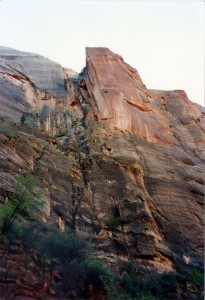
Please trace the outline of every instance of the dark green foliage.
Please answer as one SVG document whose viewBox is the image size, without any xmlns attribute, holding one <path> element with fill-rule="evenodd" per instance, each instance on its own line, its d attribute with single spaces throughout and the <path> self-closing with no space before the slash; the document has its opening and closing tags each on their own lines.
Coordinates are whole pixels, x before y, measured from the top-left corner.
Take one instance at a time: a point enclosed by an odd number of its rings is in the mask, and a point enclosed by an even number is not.
<svg viewBox="0 0 205 300">
<path fill-rule="evenodd" d="M 66 132 L 59 132 L 55 134 L 54 137 L 54 138 L 58 138 L 66 135 Z"/>
<path fill-rule="evenodd" d="M 178 299 L 178 291 L 181 291 L 186 297 L 186 299 L 202 299 L 203 280 L 203 276 L 198 270 L 194 269 L 192 274 L 184 273 L 186 274 L 172 272 L 168 273 L 159 274 L 152 272 L 148 273 L 141 267 L 137 265 L 134 260 L 123 264 L 123 274 L 119 276 L 115 274 L 101 261 L 94 257 L 93 246 L 71 232 L 70 231 L 62 232 L 56 227 L 48 226 L 42 223 L 34 222 L 26 226 L 21 226 L 17 223 L 9 233 L 8 238 L 22 240 L 27 249 L 34 250 L 38 256 L 38 262 L 42 268 L 46 266 L 60 275 L 61 279 L 55 286 L 60 296 L 65 295 L 69 297 L 69 293 L 73 290 L 77 291 L 80 298 L 84 299 L 86 286 L 91 284 L 106 291 L 108 300 L 116 299 L 121 300 L 169 300 Z M 196 290 L 194 297 L 191 292 L 187 288 L 188 285 L 194 285 Z"/>
<path fill-rule="evenodd" d="M 160 274 L 152 272 L 142 279 L 142 276 L 140 276 L 140 269 L 135 262 L 128 262 L 124 268 L 125 270 L 123 276 L 121 277 L 119 286 L 123 289 L 125 299 L 153 300 L 169 300 L 178 299 L 179 291 L 183 294 L 186 299 L 203 299 L 202 293 L 203 287 L 203 276 L 200 272 L 195 269 L 193 270 L 192 274 L 187 273 L 181 274 L 183 273 L 172 272 Z M 187 288 L 189 285 L 193 287 L 194 291 L 194 296 L 192 291 Z"/>
<path fill-rule="evenodd" d="M 177 279 L 176 273 L 172 272 L 169 273 L 157 274 L 155 274 L 151 275 L 148 279 L 145 284 L 146 289 L 150 291 L 152 294 L 157 296 L 161 299 L 166 296 L 166 299 L 175 299 L 176 295 L 176 291 L 179 285 Z"/>
<path fill-rule="evenodd" d="M 25 176 L 19 176 L 18 175 L 14 193 L 10 193 L 8 198 L 8 202 L 0 205 L 0 226 L 1 234 L 6 235 L 11 229 L 14 224 L 18 220 L 22 217 L 26 220 L 30 220 L 34 217 L 37 207 L 42 204 L 42 193 L 36 189 L 35 180 L 33 176 L 29 175 Z"/>
<path fill-rule="evenodd" d="M 110 229 L 114 231 L 115 230 L 121 225 L 121 218 L 119 217 L 112 217 L 109 221 L 108 226 L 109 224 Z"/>
<path fill-rule="evenodd" d="M 118 299 L 119 300 L 132 300 L 127 298 L 126 297 L 124 294 L 120 294 L 117 289 L 118 288 L 118 279 L 116 275 L 116 278 L 110 278 L 102 277 L 102 279 L 103 285 L 106 291 L 108 300 Z"/>
<path fill-rule="evenodd" d="M 145 292 L 144 294 L 140 296 L 139 300 L 157 300 L 160 299 L 154 296 L 149 292 Z"/>
<path fill-rule="evenodd" d="M 22 114 L 21 119 L 22 120 L 20 120 L 22 125 L 25 124 L 26 120 L 26 118 L 25 114 Z"/>
<path fill-rule="evenodd" d="M 74 289 L 83 291 L 85 287 L 85 283 L 89 283 L 99 287 L 99 288 L 103 288 L 103 278 L 112 278 L 112 273 L 107 266 L 98 259 L 94 258 L 92 246 L 84 240 L 69 231 L 61 232 L 58 228 L 35 222 L 34 225 L 27 226 L 20 231 L 11 232 L 9 237 L 13 236 L 23 241 L 24 245 L 30 249 L 35 250 L 39 255 L 39 261 L 42 266 L 47 265 L 54 271 L 58 272 L 62 278 L 60 288 L 66 293 Z"/>
<path fill-rule="evenodd" d="M 196 284 L 200 285 L 204 283 L 204 274 L 199 271 L 198 270 L 194 268 L 192 271 L 192 281 Z"/>
<path fill-rule="evenodd" d="M 87 277 L 90 281 L 96 285 L 101 285 L 102 281 L 102 278 L 106 278 L 109 274 L 110 277 L 112 275 L 111 271 L 109 271 L 108 267 L 101 261 L 97 259 L 94 259 L 91 255 L 87 255 L 89 256 L 85 259 L 85 265 L 86 269 Z"/>
<path fill-rule="evenodd" d="M 123 276 L 121 277 L 120 284 L 124 291 L 126 296 L 128 297 L 132 297 L 130 298 L 133 299 L 136 297 L 139 297 L 143 288 L 141 280 L 138 280 L 137 277 L 137 269 L 138 271 L 137 265 L 134 261 L 131 261 L 124 263 L 123 269 L 124 268 Z"/>
</svg>

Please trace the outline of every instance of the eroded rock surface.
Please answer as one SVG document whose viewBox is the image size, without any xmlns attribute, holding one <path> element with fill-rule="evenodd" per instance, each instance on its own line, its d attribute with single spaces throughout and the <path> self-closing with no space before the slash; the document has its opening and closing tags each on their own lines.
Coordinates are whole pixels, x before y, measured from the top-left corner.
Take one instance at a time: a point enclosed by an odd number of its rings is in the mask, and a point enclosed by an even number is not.
<svg viewBox="0 0 205 300">
<path fill-rule="evenodd" d="M 36 96 L 25 98 L 26 93 L 33 93 L 34 88 L 27 78 L 31 78 L 36 88 L 42 93 L 43 81 L 36 79 L 22 63 L 21 79 L 19 79 L 19 71 L 14 70 L 11 59 L 1 58 L 1 91 L 1 115 L 7 110 L 8 117 L 13 119 L 13 113 L 22 107 L 35 106 L 29 113 L 37 127 L 46 129 L 49 133 L 19 125 L 15 127 L 19 136 L 13 139 L 2 131 L 0 137 L 0 177 L 9 182 L 0 186 L 1 201 L 5 201 L 8 192 L 13 188 L 16 175 L 30 173 L 36 175 L 38 184 L 45 192 L 45 204 L 40 215 L 45 222 L 51 222 L 63 227 L 68 226 L 97 245 L 96 255 L 104 259 L 116 269 L 122 261 L 134 258 L 141 264 L 162 272 L 172 270 L 179 264 L 185 267 L 186 256 L 190 266 L 203 266 L 203 213 L 205 128 L 204 113 L 199 105 L 192 103 L 183 91 L 166 91 L 148 90 L 135 69 L 126 64 L 123 59 L 106 48 L 87 48 L 87 63 L 84 72 L 80 74 L 78 81 L 74 78 L 66 82 L 67 88 L 60 96 L 52 94 L 52 100 L 40 99 Z M 42 126 L 37 122 L 36 111 L 43 111 L 42 105 L 54 101 L 53 111 L 46 126 L 44 117 Z M 61 135 L 55 138 L 50 134 L 61 131 Z M 59 78 L 65 79 L 62 74 L 58 71 Z M 15 69 L 18 60 L 14 59 Z M 43 68 L 44 64 L 37 67 Z"/>
<path fill-rule="evenodd" d="M 95 137 L 95 143 L 90 146 L 96 148 L 96 144 L 101 145 L 101 149 L 104 155 L 109 157 L 109 164 L 115 162 L 115 166 L 105 168 L 106 164 L 104 161 L 102 169 L 114 170 L 112 174 L 111 187 L 117 182 L 118 192 L 113 198 L 118 199 L 118 204 L 121 209 L 122 218 L 129 218 L 131 213 L 131 224 L 123 226 L 125 239 L 128 244 L 132 245 L 131 250 L 143 256 L 158 257 L 163 256 L 169 258 L 170 250 L 174 256 L 182 257 L 184 253 L 193 255 L 193 261 L 199 257 L 203 250 L 202 242 L 203 238 L 203 219 L 202 215 L 204 176 L 203 166 L 205 154 L 204 150 L 205 142 L 205 124 L 203 108 L 189 101 L 184 91 L 167 91 L 147 90 L 136 70 L 125 63 L 121 57 L 104 48 L 87 48 L 87 62 L 85 74 L 81 84 L 83 91 L 87 88 L 88 100 L 98 124 L 98 129 L 92 133 Z M 100 186 L 103 179 L 101 178 L 98 182 Z M 135 248 L 131 241 L 135 241 Z M 111 197 L 110 203 L 114 204 Z"/>
<path fill-rule="evenodd" d="M 68 78 L 76 79 L 76 73 L 71 70 L 64 69 L 58 64 L 40 55 L 18 51 L 10 48 L 0 47 L 0 104 L 1 108 L 0 113 L 0 118 L 6 120 L 18 123 L 22 121 L 22 115 L 24 115 L 24 122 L 31 126 L 36 126 L 50 132 L 65 131 L 70 125 L 70 113 L 68 109 L 68 104 L 70 100 L 69 85 Z"/>
<path fill-rule="evenodd" d="M 142 81 L 136 70 L 131 67 L 123 61 L 122 57 L 113 53 L 108 48 L 86 48 L 87 59 L 87 63 L 85 79 L 86 86 L 90 97 L 90 102 L 95 114 L 98 116 L 99 120 L 108 120 L 109 126 L 130 132 L 149 142 L 156 144 L 172 144 L 178 146 L 180 138 L 191 147 L 190 143 L 202 143 L 204 146 L 204 125 L 200 126 L 200 121 L 202 117 L 199 107 L 188 100 L 184 91 L 172 91 L 168 92 L 148 90 Z"/>
</svg>

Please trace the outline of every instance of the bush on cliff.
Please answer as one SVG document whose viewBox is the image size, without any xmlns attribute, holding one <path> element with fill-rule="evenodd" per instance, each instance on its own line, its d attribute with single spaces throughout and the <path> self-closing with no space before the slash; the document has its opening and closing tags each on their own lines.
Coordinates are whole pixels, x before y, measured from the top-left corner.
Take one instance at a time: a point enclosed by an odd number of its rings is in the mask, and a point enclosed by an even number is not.
<svg viewBox="0 0 205 300">
<path fill-rule="evenodd" d="M 24 218 L 24 220 L 31 220 L 35 215 L 36 209 L 43 203 L 42 196 L 42 192 L 36 189 L 36 185 L 34 177 L 30 175 L 24 176 L 18 176 L 16 181 L 15 192 L 8 194 L 8 202 L 0 204 L 0 230 L 1 234 L 6 235 L 20 218 Z"/>
<path fill-rule="evenodd" d="M 61 278 L 60 283 L 58 283 L 59 292 L 63 291 L 65 295 L 74 290 L 82 292 L 85 290 L 85 285 L 93 284 L 96 287 L 103 288 L 103 281 L 105 277 L 110 280 L 114 275 L 104 263 L 94 257 L 92 245 L 69 231 L 62 232 L 57 228 L 52 226 L 48 226 L 40 222 L 36 222 L 20 229 L 14 228 L 9 234 L 10 238 L 15 238 L 20 239 L 27 248 L 35 251 L 38 256 L 38 263 L 42 266 L 46 266 L 50 267 L 52 272 L 57 272 Z"/>
<path fill-rule="evenodd" d="M 1 122 L 0 125 L 0 133 L 6 136 L 6 137 L 15 139 L 19 137 L 19 135 L 15 130 L 13 125 L 12 127 L 9 123 L 5 122 Z"/>
<path fill-rule="evenodd" d="M 118 299 L 119 300 L 132 300 L 136 299 L 143 300 L 160 300 L 177 299 L 179 291 L 187 299 L 203 299 L 202 293 L 203 285 L 203 274 L 194 269 L 192 274 L 181 274 L 173 272 L 169 273 L 159 274 L 152 272 L 145 275 L 143 268 L 139 266 L 133 261 L 126 263 L 123 267 L 123 274 L 119 276 L 115 274 L 101 261 L 94 257 L 93 246 L 78 236 L 69 231 L 61 232 L 58 228 L 37 222 L 33 222 L 26 226 L 17 228 L 13 227 L 9 234 L 10 239 L 16 238 L 22 241 L 27 248 L 35 251 L 37 255 L 37 262 L 40 267 L 49 267 L 52 273 L 59 274 L 60 280 L 57 282 L 55 287 L 58 292 L 60 297 L 63 296 L 71 297 L 74 290 L 78 297 L 83 299 L 87 299 L 86 290 L 88 286 L 93 286 L 105 291 L 108 300 Z M 189 286 L 194 288 L 194 294 L 187 287 Z"/>
</svg>

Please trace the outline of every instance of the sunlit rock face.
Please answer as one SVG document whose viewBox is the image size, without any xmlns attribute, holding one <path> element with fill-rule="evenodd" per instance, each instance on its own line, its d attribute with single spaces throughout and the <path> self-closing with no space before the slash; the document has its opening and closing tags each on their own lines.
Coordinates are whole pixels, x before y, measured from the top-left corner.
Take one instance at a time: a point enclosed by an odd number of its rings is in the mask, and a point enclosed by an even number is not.
<svg viewBox="0 0 205 300">
<path fill-rule="evenodd" d="M 133 68 L 124 62 L 121 56 L 115 54 L 106 48 L 86 48 L 86 75 L 85 80 L 88 91 L 91 98 L 90 100 L 92 108 L 100 120 L 108 120 L 108 124 L 113 128 L 115 127 L 124 131 L 128 131 L 151 143 L 158 144 L 168 144 L 179 145 L 181 138 L 188 146 L 192 147 L 191 143 L 204 143 L 204 138 L 203 129 L 200 125 L 200 119 L 202 116 L 198 105 L 191 103 L 183 91 L 172 91 L 168 92 L 148 90 L 142 81 L 137 71 Z"/>
<path fill-rule="evenodd" d="M 120 56 L 113 53 L 108 48 L 86 48 L 86 67 L 84 75 L 80 82 L 81 90 L 92 109 L 94 121 L 98 124 L 98 129 L 91 132 L 90 148 L 99 149 L 96 145 L 97 141 L 103 153 L 110 158 L 110 162 L 115 170 L 110 171 L 105 159 L 101 168 L 104 177 L 98 179 L 99 190 L 103 190 L 102 183 L 106 186 L 103 178 L 107 178 L 107 188 L 116 188 L 116 182 L 121 182 L 118 191 L 114 193 L 108 191 L 106 198 L 104 193 L 100 203 L 105 207 L 107 201 L 112 203 L 111 207 L 115 206 L 117 199 L 124 219 L 132 217 L 130 225 L 124 224 L 124 235 L 133 255 L 137 254 L 141 257 L 152 256 L 155 262 L 163 262 L 168 265 L 170 250 L 174 256 L 180 260 L 184 253 L 192 253 L 192 262 L 197 261 L 203 250 L 203 215 L 202 217 L 204 174 L 203 167 L 205 155 L 205 119 L 204 108 L 190 101 L 184 91 L 178 90 L 170 91 L 148 90 L 135 69 L 126 64 Z M 88 114 L 86 118 L 89 125 L 92 119 L 92 115 Z M 112 158 L 118 165 L 117 172 L 114 166 Z M 92 172 L 93 176 L 99 173 Z M 95 140 L 95 146 L 91 141 Z M 146 230 L 142 225 L 146 225 Z"/>
<path fill-rule="evenodd" d="M 68 227 L 97 245 L 96 255 L 118 268 L 123 260 L 135 259 L 140 264 L 161 272 L 175 269 L 178 263 L 185 267 L 184 257 L 188 257 L 190 268 L 203 265 L 203 223 L 205 120 L 203 108 L 191 102 L 183 91 L 170 91 L 148 90 L 135 69 L 126 64 L 123 59 L 106 48 L 86 48 L 86 67 L 76 80 L 76 74 L 63 69 L 55 64 L 44 69 L 44 64 L 40 64 L 34 77 L 32 69 L 28 70 L 28 59 L 33 56 L 29 54 L 24 65 L 22 53 L 21 67 L 17 67 L 17 58 L 12 62 L 11 58 L 1 56 L 0 90 L 0 115 L 18 123 L 23 112 L 27 113 L 25 126 L 19 125 L 15 127 L 21 134 L 15 139 L 0 133 L 0 179 L 7 184 L 0 184 L 0 201 L 6 201 L 7 194 L 13 190 L 16 175 L 29 173 L 37 174 L 37 185 L 45 191 L 45 202 L 43 220 L 53 224 Z M 62 91 L 54 95 L 52 91 L 58 82 L 62 83 Z M 59 131 L 62 136 L 54 138 L 50 135 Z M 47 74 L 42 79 L 44 70 Z M 66 80 L 66 90 L 63 84 Z"/>
</svg>

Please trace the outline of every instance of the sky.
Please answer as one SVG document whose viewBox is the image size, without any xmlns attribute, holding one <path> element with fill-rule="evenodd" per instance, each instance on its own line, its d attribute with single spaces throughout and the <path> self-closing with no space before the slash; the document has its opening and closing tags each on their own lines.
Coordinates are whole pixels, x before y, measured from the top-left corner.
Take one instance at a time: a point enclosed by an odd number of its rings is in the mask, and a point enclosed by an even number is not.
<svg viewBox="0 0 205 300">
<path fill-rule="evenodd" d="M 114 52 L 121 55 L 128 64 L 137 69 L 145 85 L 151 89 L 173 90 L 177 89 L 185 90 L 190 100 L 204 105 L 204 28 L 205 20 L 204 16 L 205 4 L 203 0 L 117 0 L 31 0 L 0 0 L 0 45 L 10 47 L 21 50 L 40 54 L 59 63 L 64 67 L 70 68 L 80 73 L 85 65 L 85 47 L 107 47 Z"/>
</svg>

